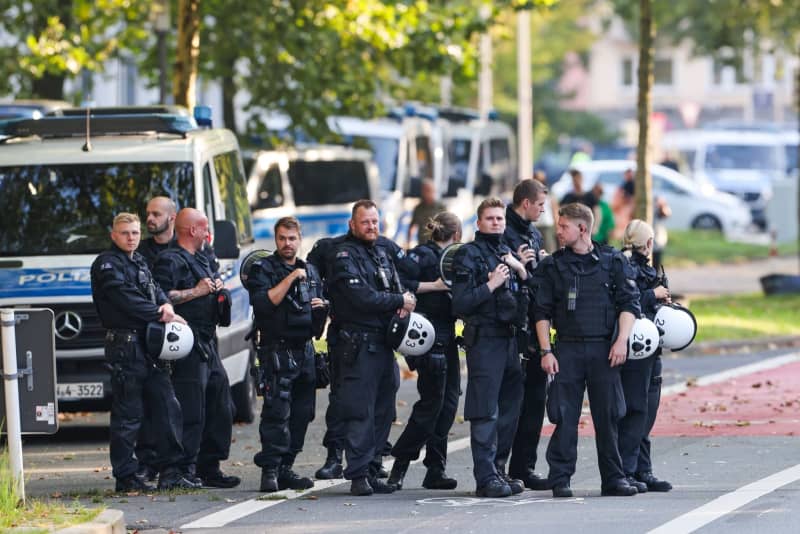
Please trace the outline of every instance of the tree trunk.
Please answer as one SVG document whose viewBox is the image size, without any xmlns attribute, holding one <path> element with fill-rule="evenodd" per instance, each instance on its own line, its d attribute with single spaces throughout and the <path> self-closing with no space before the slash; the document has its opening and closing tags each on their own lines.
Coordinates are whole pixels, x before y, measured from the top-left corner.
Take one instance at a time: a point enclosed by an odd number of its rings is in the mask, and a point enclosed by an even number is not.
<svg viewBox="0 0 800 534">
<path fill-rule="evenodd" d="M 64 100 L 64 86 L 65 76 L 62 74 L 51 74 L 46 72 L 41 78 L 34 78 L 31 83 L 31 90 L 34 98 L 58 100 Z"/>
<path fill-rule="evenodd" d="M 234 98 L 237 90 L 234 79 L 233 73 L 232 72 L 223 76 L 222 81 L 223 120 L 225 127 L 237 134 Z"/>
<path fill-rule="evenodd" d="M 198 62 L 200 46 L 200 6 L 201 0 L 179 0 L 178 9 L 178 29 L 176 59 L 173 82 L 173 95 L 175 104 L 185 106 L 191 110 L 196 104 L 196 85 L 198 73 Z"/>
<path fill-rule="evenodd" d="M 651 224 L 653 218 L 652 179 L 650 171 L 649 120 L 652 108 L 652 100 L 651 91 L 653 84 L 653 51 L 655 32 L 652 16 L 652 0 L 640 0 L 640 17 L 639 21 L 640 39 L 640 53 L 638 69 L 638 86 L 637 113 L 639 125 L 639 131 L 637 153 L 637 168 L 635 180 L 635 217 L 646 221 Z"/>
</svg>

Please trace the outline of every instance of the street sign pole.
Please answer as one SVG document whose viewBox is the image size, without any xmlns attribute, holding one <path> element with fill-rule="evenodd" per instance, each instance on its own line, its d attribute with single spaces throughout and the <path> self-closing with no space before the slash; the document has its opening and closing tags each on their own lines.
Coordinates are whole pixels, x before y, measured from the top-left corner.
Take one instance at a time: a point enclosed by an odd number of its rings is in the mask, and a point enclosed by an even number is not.
<svg viewBox="0 0 800 534">
<path fill-rule="evenodd" d="M 0 312 L 0 324 L 2 328 L 2 360 L 6 413 L 5 414 L 10 465 L 12 480 L 16 487 L 16 495 L 24 504 L 25 498 L 21 433 L 21 423 L 19 402 L 17 356 L 15 332 L 15 318 L 13 310 L 3 309 Z"/>
</svg>

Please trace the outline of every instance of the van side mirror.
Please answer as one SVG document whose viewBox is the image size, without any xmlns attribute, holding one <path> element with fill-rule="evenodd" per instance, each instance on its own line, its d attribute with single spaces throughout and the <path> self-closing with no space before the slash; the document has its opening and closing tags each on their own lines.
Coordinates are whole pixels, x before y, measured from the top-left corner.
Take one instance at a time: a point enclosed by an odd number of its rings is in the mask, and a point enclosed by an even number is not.
<svg viewBox="0 0 800 534">
<path fill-rule="evenodd" d="M 239 259 L 238 233 L 234 223 L 227 220 L 214 220 L 214 251 L 217 257 L 221 259 Z"/>
</svg>

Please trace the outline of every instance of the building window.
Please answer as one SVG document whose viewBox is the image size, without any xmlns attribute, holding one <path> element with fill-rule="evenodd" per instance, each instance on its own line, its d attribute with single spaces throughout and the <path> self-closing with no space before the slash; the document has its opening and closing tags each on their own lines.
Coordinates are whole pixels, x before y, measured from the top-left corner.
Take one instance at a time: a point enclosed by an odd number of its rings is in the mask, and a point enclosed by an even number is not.
<svg viewBox="0 0 800 534">
<path fill-rule="evenodd" d="M 633 60 L 630 58 L 626 58 L 622 60 L 622 85 L 626 87 L 633 86 L 634 73 L 633 75 L 634 67 Z"/>
<path fill-rule="evenodd" d="M 747 83 L 741 59 L 725 60 L 713 58 L 713 83 L 718 86 L 721 85 L 743 84 Z"/>
<path fill-rule="evenodd" d="M 662 58 L 656 58 L 654 61 L 654 85 L 673 85 L 673 64 L 672 59 Z"/>
</svg>

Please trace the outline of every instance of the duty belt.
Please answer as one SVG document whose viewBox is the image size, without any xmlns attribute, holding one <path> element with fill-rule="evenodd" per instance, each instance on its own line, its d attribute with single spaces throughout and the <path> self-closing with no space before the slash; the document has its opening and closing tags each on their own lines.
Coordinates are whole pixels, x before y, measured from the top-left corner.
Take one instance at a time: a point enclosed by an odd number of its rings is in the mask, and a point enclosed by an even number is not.
<svg viewBox="0 0 800 534">
<path fill-rule="evenodd" d="M 140 339 L 140 333 L 134 329 L 108 329 L 105 337 L 106 341 L 111 343 L 116 342 L 122 342 L 129 343 L 137 341 Z"/>
<path fill-rule="evenodd" d="M 568 336 L 556 335 L 556 342 L 573 342 L 578 343 L 601 342 L 606 342 L 611 341 L 610 336 Z"/>
<path fill-rule="evenodd" d="M 497 326 L 492 326 L 476 325 L 478 336 L 495 337 L 504 337 L 515 336 L 517 332 L 517 327 L 513 325 Z"/>
<path fill-rule="evenodd" d="M 386 345 L 386 331 L 372 327 L 367 327 L 350 323 L 344 323 L 339 325 L 339 330 L 345 332 L 352 337 L 359 338 L 365 341 L 382 345 Z"/>
<path fill-rule="evenodd" d="M 280 339 L 268 340 L 261 345 L 260 348 L 267 347 L 285 348 L 296 349 L 301 349 L 305 347 L 309 340 L 302 338 L 282 338 Z"/>
</svg>

